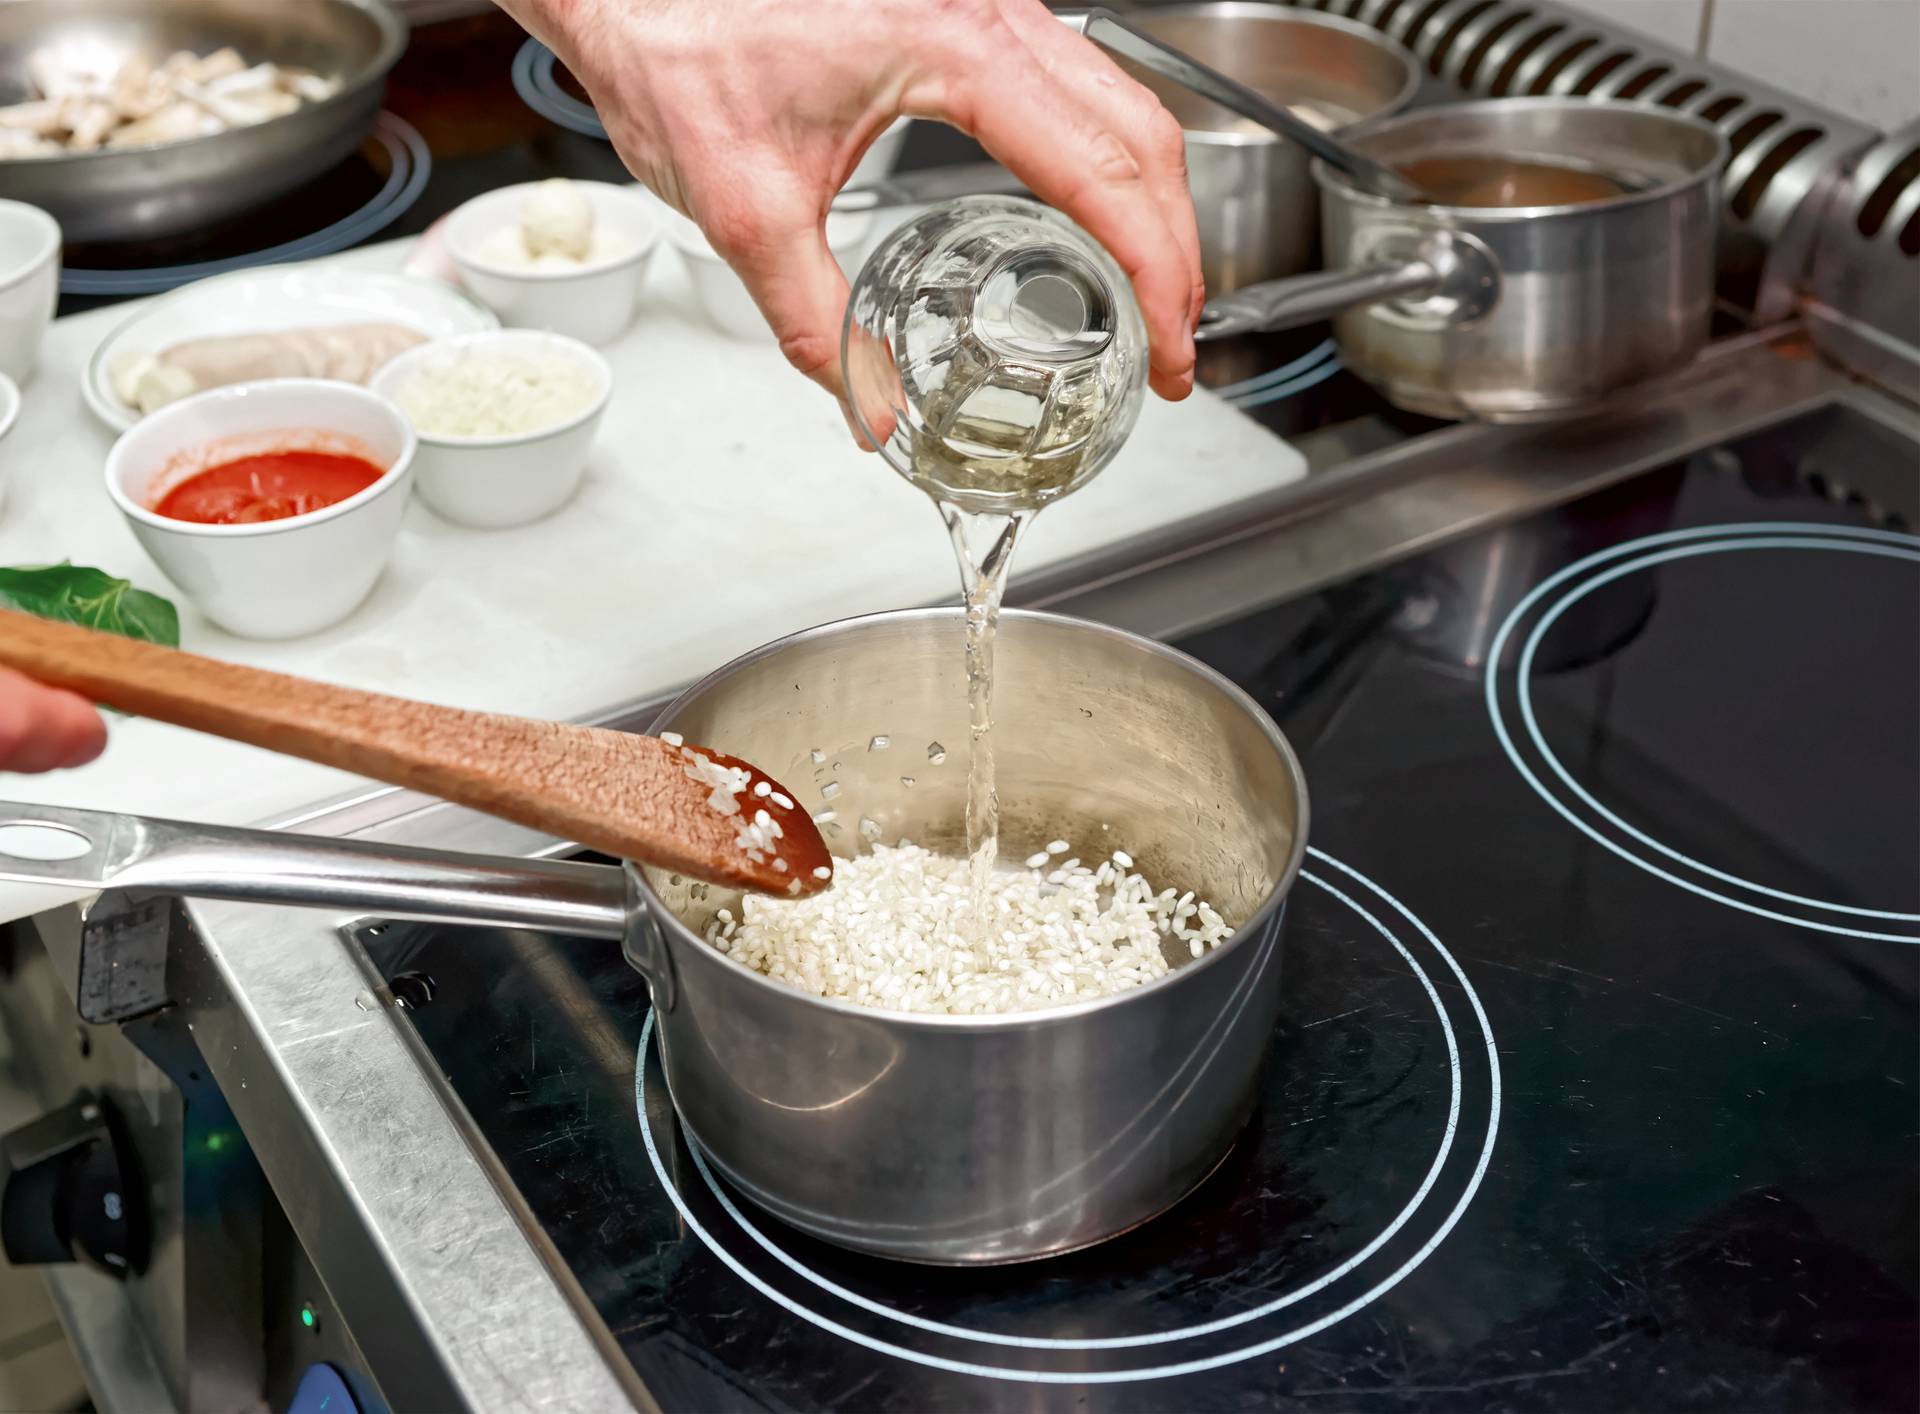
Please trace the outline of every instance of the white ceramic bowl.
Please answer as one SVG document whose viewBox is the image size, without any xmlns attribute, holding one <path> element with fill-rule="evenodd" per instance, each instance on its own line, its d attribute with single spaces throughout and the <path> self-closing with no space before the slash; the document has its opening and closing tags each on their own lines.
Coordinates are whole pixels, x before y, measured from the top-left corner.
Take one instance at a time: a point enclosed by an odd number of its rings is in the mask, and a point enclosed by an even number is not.
<svg viewBox="0 0 1920 1414">
<path fill-rule="evenodd" d="M 384 367 L 373 379 L 372 391 L 392 401 L 415 374 L 476 351 L 555 354 L 578 362 L 597 382 L 597 393 L 589 408 L 563 423 L 536 432 L 512 436 L 448 436 L 414 429 L 418 442 L 416 478 L 418 494 L 439 515 L 463 526 L 490 529 L 526 524 L 552 513 L 573 496 L 583 478 L 593 442 L 610 397 L 613 376 L 606 360 L 587 344 L 564 336 L 535 331 L 498 331 L 461 336 L 409 350 Z"/>
<path fill-rule="evenodd" d="M 718 256 L 696 223 L 670 209 L 666 216 L 667 236 L 687 267 L 697 301 L 704 315 L 717 328 L 735 338 L 759 342 L 772 339 L 771 331 L 740 277 Z M 829 212 L 826 224 L 828 244 L 850 281 L 858 271 L 875 224 L 871 212 Z"/>
<path fill-rule="evenodd" d="M 21 202 L 0 199 L 0 373 L 17 382 L 26 382 L 37 365 L 41 342 L 53 318 L 58 296 L 58 274 L 62 241 L 60 227 L 50 215 L 38 208 Z"/>
<path fill-rule="evenodd" d="M 161 408 L 120 436 L 106 459 L 106 490 L 155 564 L 211 621 L 239 636 L 266 639 L 290 638 L 319 631 L 344 619 L 366 599 L 391 556 L 412 481 L 416 439 L 407 420 L 389 402 L 358 386 L 321 380 L 283 379 L 215 388 Z M 273 444 L 355 452 L 388 469 L 376 482 L 354 496 L 309 514 L 253 524 L 205 525 L 163 517 L 150 508 L 166 491 L 196 470 Z"/>
<path fill-rule="evenodd" d="M 4 510 L 11 466 L 11 462 L 4 450 L 4 442 L 18 415 L 21 403 L 21 396 L 17 385 L 4 374 L 0 374 L 0 511 Z"/>
<path fill-rule="evenodd" d="M 459 206 L 448 219 L 445 244 L 466 288 L 509 325 L 558 333 L 596 345 L 609 344 L 629 326 L 647 261 L 660 232 L 650 203 L 635 190 L 615 184 L 583 181 L 574 183 L 593 207 L 596 228 L 620 242 L 619 256 L 569 269 L 522 270 L 491 263 L 479 253 L 483 243 L 498 230 L 518 227 L 523 203 L 539 183 L 525 183 L 490 191 Z"/>
</svg>

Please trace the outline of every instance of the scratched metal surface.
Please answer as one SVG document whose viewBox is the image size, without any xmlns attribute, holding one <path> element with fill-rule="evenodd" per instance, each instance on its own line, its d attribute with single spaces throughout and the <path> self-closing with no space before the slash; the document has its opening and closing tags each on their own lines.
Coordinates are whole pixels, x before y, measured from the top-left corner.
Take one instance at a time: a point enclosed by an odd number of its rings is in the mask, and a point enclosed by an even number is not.
<svg viewBox="0 0 1920 1414">
<path fill-rule="evenodd" d="M 220 938 L 218 951 L 196 943 L 171 958 L 169 982 L 211 1071 L 247 1135 L 278 1198 L 315 1261 L 392 1409 L 470 1409 L 533 1414 L 635 1409 L 637 1401 L 600 1356 L 517 1220 L 446 1120 L 441 1098 L 411 1050 L 398 1011 L 375 1002 L 371 979 L 338 941 L 350 918 L 328 912 L 231 903 L 191 904 L 202 935 Z"/>
<path fill-rule="evenodd" d="M 1920 1244 L 1915 1122 L 1920 1083 L 1920 947 L 1771 920 L 1681 889 L 1592 842 L 1547 808 L 1498 749 L 1475 659 L 1502 613 L 1495 569 L 1546 544 L 1585 546 L 1667 529 L 1757 520 L 1868 527 L 1871 517 L 1796 488 L 1761 444 L 1651 477 L 1562 517 L 1370 575 L 1190 642 L 1272 708 L 1301 748 L 1313 787 L 1318 850 L 1292 904 L 1280 1025 L 1260 1114 L 1221 1170 L 1173 1213 L 1092 1251 L 1016 1269 L 952 1272 L 859 1260 L 785 1231 L 710 1183 L 676 1131 L 655 1064 L 645 1064 L 644 1113 L 633 1102 L 646 990 L 605 946 L 495 931 L 389 925 L 367 943 L 383 973 L 432 977 L 434 995 L 410 1017 L 485 1139 L 646 1387 L 665 1409 L 1902 1409 L 1920 1407 Z M 1891 914 L 1920 914 L 1919 565 L 1897 557 L 1783 552 L 1703 555 L 1620 580 L 1548 636 L 1534 694 L 1544 736 L 1597 797 L 1671 846 L 1785 892 Z M 1493 1064 L 1475 1005 L 1483 1008 L 1501 1078 L 1496 1139 Z"/>
</svg>

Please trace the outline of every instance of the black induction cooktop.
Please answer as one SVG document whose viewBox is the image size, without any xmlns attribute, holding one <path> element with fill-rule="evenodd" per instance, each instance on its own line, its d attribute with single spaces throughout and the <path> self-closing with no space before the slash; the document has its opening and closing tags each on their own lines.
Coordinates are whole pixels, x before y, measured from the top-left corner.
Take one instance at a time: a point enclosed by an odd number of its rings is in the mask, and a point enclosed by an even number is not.
<svg viewBox="0 0 1920 1414">
<path fill-rule="evenodd" d="M 1222 1168 L 1173 1212 L 1093 1250 L 1023 1266 L 964 1272 L 848 1256 L 785 1228 L 728 1190 L 678 1132 L 651 1047 L 646 987 L 605 944 L 518 932 L 387 923 L 364 938 L 486 1147 L 641 1380 L 666 1410 L 1915 1409 L 1920 1392 L 1920 540 L 1882 514 L 1779 475 L 1775 456 L 1724 447 L 1557 510 L 1250 616 L 1180 645 L 1242 683 L 1289 733 L 1304 759 L 1313 799 L 1313 851 L 1289 908 L 1282 1009 L 1259 1110 Z"/>
</svg>

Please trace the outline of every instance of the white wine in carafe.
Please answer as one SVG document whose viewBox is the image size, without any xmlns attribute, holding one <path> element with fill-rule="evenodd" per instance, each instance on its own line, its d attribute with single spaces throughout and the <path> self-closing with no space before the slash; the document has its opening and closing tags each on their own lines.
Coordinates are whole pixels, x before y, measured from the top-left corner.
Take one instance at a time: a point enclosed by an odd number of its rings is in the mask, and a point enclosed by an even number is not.
<svg viewBox="0 0 1920 1414">
<path fill-rule="evenodd" d="M 998 612 L 1012 557 L 1025 524 L 1043 507 L 1083 485 L 1110 460 L 1132 428 L 1145 388 L 1147 349 L 1144 327 L 1125 277 L 1107 253 L 1069 220 L 1036 203 L 1010 198 L 968 198 L 935 207 L 897 230 L 872 255 L 853 286 L 841 354 L 849 400 L 857 425 L 894 469 L 935 500 L 951 534 L 966 600 L 965 651 L 970 746 L 966 817 L 976 938 L 985 932 L 998 839 L 998 808 L 992 735 L 993 648 Z"/>
<path fill-rule="evenodd" d="M 853 292 L 843 347 L 850 401 L 862 429 L 896 470 L 940 501 L 974 512 L 1033 511 L 1080 486 L 1117 451 L 1138 413 L 1147 366 L 1144 328 L 1124 277 L 1106 253 L 1071 222 L 1037 203 L 1008 198 L 970 198 L 934 208 L 895 232 L 868 261 Z"/>
</svg>

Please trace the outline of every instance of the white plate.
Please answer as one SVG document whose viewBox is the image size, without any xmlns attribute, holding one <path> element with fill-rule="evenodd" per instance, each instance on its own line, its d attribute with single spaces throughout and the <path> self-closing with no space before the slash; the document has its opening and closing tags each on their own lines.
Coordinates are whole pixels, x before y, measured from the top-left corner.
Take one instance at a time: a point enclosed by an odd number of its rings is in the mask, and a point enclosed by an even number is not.
<svg viewBox="0 0 1920 1414">
<path fill-rule="evenodd" d="M 316 325 L 372 322 L 401 324 L 433 340 L 500 327 L 496 316 L 465 294 L 437 281 L 316 266 L 279 266 L 233 273 L 195 282 L 152 300 L 103 340 L 89 361 L 81 386 L 86 404 L 107 426 L 122 432 L 139 420 L 139 414 L 114 395 L 109 369 L 121 351 L 157 352 L 187 339 Z"/>
</svg>

